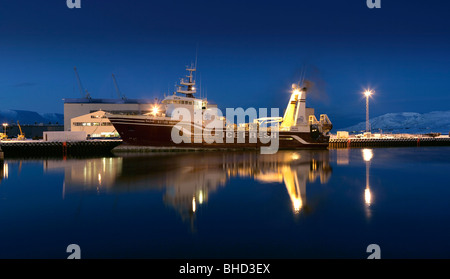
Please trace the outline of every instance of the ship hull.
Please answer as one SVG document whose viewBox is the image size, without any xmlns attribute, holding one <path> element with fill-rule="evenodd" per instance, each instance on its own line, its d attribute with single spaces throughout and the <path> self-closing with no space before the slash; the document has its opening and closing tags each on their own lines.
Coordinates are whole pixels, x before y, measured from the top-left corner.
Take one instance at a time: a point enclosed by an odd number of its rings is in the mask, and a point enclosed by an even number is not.
<svg viewBox="0 0 450 279">
<path fill-rule="evenodd" d="M 171 120 L 163 120 L 151 118 L 145 118 L 121 116 L 109 116 L 109 119 L 123 140 L 124 144 L 136 146 L 170 147 L 187 148 L 203 148 L 222 149 L 257 148 L 273 146 L 274 141 L 278 141 L 277 149 L 324 149 L 328 148 L 329 140 L 329 136 L 325 136 L 321 134 L 315 135 L 310 132 L 303 132 L 281 131 L 274 133 L 267 132 L 264 137 L 258 137 L 259 134 L 247 131 L 233 131 L 223 130 L 213 141 L 195 132 L 195 125 L 192 125 L 192 135 L 185 140 L 177 143 L 172 140 L 173 127 L 179 122 Z"/>
</svg>

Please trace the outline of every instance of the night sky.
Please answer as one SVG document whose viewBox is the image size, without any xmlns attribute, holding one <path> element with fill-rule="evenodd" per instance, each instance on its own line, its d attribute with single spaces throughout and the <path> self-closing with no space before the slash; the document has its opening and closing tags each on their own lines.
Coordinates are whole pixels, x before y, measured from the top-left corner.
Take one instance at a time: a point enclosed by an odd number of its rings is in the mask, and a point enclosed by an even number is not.
<svg viewBox="0 0 450 279">
<path fill-rule="evenodd" d="M 174 91 L 174 84 L 185 75 L 185 66 L 195 61 L 197 53 L 197 84 L 201 84 L 202 94 L 221 108 L 278 107 L 283 111 L 288 101 L 291 84 L 300 81 L 303 76 L 315 84 L 308 97 L 307 105 L 316 109 L 316 115 L 327 113 L 336 128 L 349 126 L 365 120 L 365 100 L 362 93 L 368 86 L 376 92 L 370 104 L 371 117 L 393 112 L 426 112 L 450 109 L 450 93 L 448 85 L 450 74 L 450 2 L 442 0 L 415 1 L 397 0 L 382 0 L 382 9 L 368 9 L 365 0 L 329 0 L 263 1 L 229 0 L 225 1 L 81 0 L 82 9 L 68 9 L 65 0 L 0 0 L 0 110 L 9 109 L 30 110 L 40 112 L 63 112 L 63 98 L 81 98 L 73 67 L 77 68 L 83 84 L 93 98 L 117 98 L 111 74 L 115 74 L 121 91 L 129 98 L 161 98 L 165 93 Z"/>
</svg>

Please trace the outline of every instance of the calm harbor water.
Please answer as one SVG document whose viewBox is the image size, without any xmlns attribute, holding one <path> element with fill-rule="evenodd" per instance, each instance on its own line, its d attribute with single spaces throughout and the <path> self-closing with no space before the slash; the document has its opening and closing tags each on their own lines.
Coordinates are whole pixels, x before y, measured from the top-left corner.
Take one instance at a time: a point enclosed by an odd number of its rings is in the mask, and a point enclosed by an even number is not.
<svg viewBox="0 0 450 279">
<path fill-rule="evenodd" d="M 69 244 L 79 244 L 82 258 L 233 258 L 237 259 L 252 258 L 368 258 L 366 247 L 371 244 L 379 244 L 382 258 L 450 258 L 450 148 L 446 147 L 413 148 L 348 149 L 319 151 L 281 151 L 274 155 L 261 155 L 256 152 L 221 152 L 121 154 L 103 158 L 71 159 L 6 159 L 0 170 L 0 258 L 67 258 L 70 254 L 65 251 Z"/>
</svg>

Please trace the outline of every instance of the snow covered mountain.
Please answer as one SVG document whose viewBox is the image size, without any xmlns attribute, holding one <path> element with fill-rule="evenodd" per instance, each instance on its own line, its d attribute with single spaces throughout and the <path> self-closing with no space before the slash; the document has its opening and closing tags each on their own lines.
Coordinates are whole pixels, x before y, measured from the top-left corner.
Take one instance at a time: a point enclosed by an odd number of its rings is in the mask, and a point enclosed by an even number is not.
<svg viewBox="0 0 450 279">
<path fill-rule="evenodd" d="M 370 119 L 371 129 L 372 133 L 379 133 L 381 129 L 381 133 L 401 133 L 420 134 L 434 132 L 445 134 L 448 134 L 450 130 L 450 111 L 435 111 L 433 112 L 425 113 L 423 114 L 411 112 L 395 113 L 389 113 Z M 345 131 L 359 133 L 363 132 L 365 129 L 365 121 L 353 126 L 341 129 L 337 129 L 334 131 Z"/>
<path fill-rule="evenodd" d="M 0 123 L 4 123 L 13 124 L 17 123 L 18 120 L 20 124 L 49 124 L 49 123 L 53 124 L 57 124 L 64 125 L 64 115 L 59 113 L 45 113 L 41 114 L 33 111 L 19 110 L 0 110 Z"/>
</svg>

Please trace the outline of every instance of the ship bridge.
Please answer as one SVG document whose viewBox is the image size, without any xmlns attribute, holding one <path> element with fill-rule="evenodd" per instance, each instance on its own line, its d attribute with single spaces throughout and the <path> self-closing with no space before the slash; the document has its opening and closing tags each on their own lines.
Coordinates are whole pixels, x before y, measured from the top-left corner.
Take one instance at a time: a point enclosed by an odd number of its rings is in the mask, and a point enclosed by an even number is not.
<svg viewBox="0 0 450 279">
<path fill-rule="evenodd" d="M 314 109 L 306 107 L 306 97 L 307 87 L 303 87 L 296 84 L 292 84 L 292 93 L 283 117 L 267 117 L 255 119 L 254 122 L 260 125 L 271 123 L 278 123 L 280 132 L 281 131 L 310 132 L 315 131 L 325 134 L 332 129 L 332 123 L 326 114 L 320 114 L 320 120 L 318 121 L 314 114 Z"/>
</svg>

